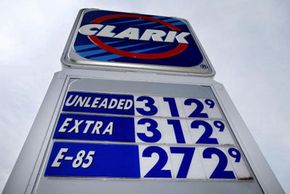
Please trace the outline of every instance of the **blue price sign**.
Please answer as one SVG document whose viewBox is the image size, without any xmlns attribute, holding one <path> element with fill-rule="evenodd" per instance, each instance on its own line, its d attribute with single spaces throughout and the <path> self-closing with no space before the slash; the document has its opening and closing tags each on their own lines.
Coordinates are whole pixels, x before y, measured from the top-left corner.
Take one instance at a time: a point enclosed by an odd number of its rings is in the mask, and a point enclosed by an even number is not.
<svg viewBox="0 0 290 194">
<path fill-rule="evenodd" d="M 224 121 L 220 120 L 180 119 L 145 117 L 135 117 L 94 115 L 62 113 L 58 120 L 53 138 L 56 139 L 84 140 L 102 141 L 121 142 L 130 142 L 166 144 L 188 144 L 192 145 L 199 144 L 219 144 L 223 145 L 230 144 L 234 144 L 234 140 L 230 135 L 228 128 L 226 126 Z"/>
<path fill-rule="evenodd" d="M 199 179 L 236 179 L 241 177 L 246 178 L 252 178 L 246 169 L 240 151 L 234 147 L 217 147 L 195 146 L 186 147 L 174 146 L 135 145 L 117 144 L 102 144 L 80 143 L 55 142 L 52 149 L 45 173 L 45 176 L 75 176 L 79 177 L 83 176 L 94 177 L 134 178 L 156 178 Z"/>
<path fill-rule="evenodd" d="M 62 110 L 68 112 L 97 113 L 104 114 L 125 115 L 148 116 L 174 117 L 179 118 L 222 118 L 222 116 L 215 101 L 212 99 L 184 98 L 164 97 L 160 97 L 144 95 L 113 94 L 103 93 L 94 93 L 74 91 L 69 91 L 66 96 Z"/>
</svg>

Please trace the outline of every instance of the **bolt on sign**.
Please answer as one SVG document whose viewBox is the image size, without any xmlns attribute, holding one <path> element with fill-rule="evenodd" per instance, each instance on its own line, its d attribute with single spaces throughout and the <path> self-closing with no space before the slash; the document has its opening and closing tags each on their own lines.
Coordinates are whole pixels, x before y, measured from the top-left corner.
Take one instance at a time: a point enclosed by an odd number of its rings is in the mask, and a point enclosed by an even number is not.
<svg viewBox="0 0 290 194">
<path fill-rule="evenodd" d="M 80 11 L 62 57 L 63 70 L 56 73 L 19 158 L 3 192 L 5 193 L 94 193 L 111 194 L 115 193 L 138 194 L 156 193 L 160 194 L 213 193 L 217 194 L 232 193 L 241 194 L 284 193 L 278 182 L 261 153 L 222 85 L 211 78 L 214 72 L 190 27 L 183 19 L 167 17 L 107 11 L 92 9 L 85 9 Z"/>
</svg>

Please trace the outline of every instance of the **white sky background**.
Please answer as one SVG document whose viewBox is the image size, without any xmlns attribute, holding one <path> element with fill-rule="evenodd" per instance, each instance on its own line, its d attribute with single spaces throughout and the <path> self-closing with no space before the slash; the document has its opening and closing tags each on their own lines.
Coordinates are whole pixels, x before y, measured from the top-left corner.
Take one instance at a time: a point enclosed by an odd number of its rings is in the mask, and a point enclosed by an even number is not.
<svg viewBox="0 0 290 194">
<path fill-rule="evenodd" d="M 0 8 L 0 92 L 0 191 L 3 189 L 39 108 L 54 73 L 61 70 L 60 57 L 79 8 L 92 7 L 104 9 L 180 17 L 189 20 L 217 73 L 215 79 L 223 83 L 270 165 L 286 192 L 290 194 L 290 107 L 289 103 L 290 91 L 290 1 L 286 0 L 225 0 L 221 1 L 207 0 L 196 1 L 192 0 L 124 0 L 120 1 L 112 0 L 75 1 L 71 0 L 62 1 L 58 0 L 43 1 L 35 0 L 0 0 Z"/>
</svg>

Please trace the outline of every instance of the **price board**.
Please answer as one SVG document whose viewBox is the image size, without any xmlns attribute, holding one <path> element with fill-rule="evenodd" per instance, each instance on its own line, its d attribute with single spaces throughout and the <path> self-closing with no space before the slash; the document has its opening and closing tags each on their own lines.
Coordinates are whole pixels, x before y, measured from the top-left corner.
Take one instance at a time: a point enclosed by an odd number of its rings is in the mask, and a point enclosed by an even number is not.
<svg viewBox="0 0 290 194">
<path fill-rule="evenodd" d="M 226 192 L 240 194 L 284 193 L 265 161 L 226 93 L 222 85 L 210 79 L 201 79 L 193 77 L 181 78 L 170 75 L 154 75 L 119 72 L 115 72 L 83 70 L 66 70 L 56 74 L 18 160 L 3 193 L 36 193 L 40 194 L 55 193 L 93 193 L 112 194 L 116 193 L 137 194 L 157 193 L 164 194 L 211 193 L 222 194 Z"/>
<path fill-rule="evenodd" d="M 53 137 L 53 143 L 44 176 L 80 176 L 115 178 L 132 178 L 137 179 L 141 178 L 190 179 L 252 179 L 250 172 L 246 166 L 243 156 L 215 99 L 211 98 L 204 98 L 164 96 L 154 96 L 146 94 L 132 94 L 92 92 L 74 91 L 67 91 L 65 99 L 56 126 Z M 62 140 L 71 140 L 66 143 Z"/>
</svg>

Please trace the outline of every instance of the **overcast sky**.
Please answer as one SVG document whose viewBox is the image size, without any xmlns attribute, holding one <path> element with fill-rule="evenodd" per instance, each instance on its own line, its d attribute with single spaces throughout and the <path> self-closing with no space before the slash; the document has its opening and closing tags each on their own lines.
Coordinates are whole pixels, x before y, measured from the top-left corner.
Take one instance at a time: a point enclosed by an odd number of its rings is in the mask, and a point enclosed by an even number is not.
<svg viewBox="0 0 290 194">
<path fill-rule="evenodd" d="M 0 26 L 0 108 L 0 192 L 4 186 L 25 140 L 52 78 L 53 73 L 61 69 L 60 57 L 78 10 L 82 8 L 94 8 L 181 17 L 189 20 L 208 56 L 216 70 L 216 80 L 223 83 L 275 174 L 286 192 L 290 194 L 290 124 L 290 61 L 290 0 L 225 0 L 221 1 L 209 0 L 170 0 L 124 0 L 120 1 L 112 0 L 75 1 L 71 0 L 62 1 L 58 0 L 43 1 L 35 0 L 17 0 L 12 2 L 8 0 L 1 0 Z"/>
</svg>

